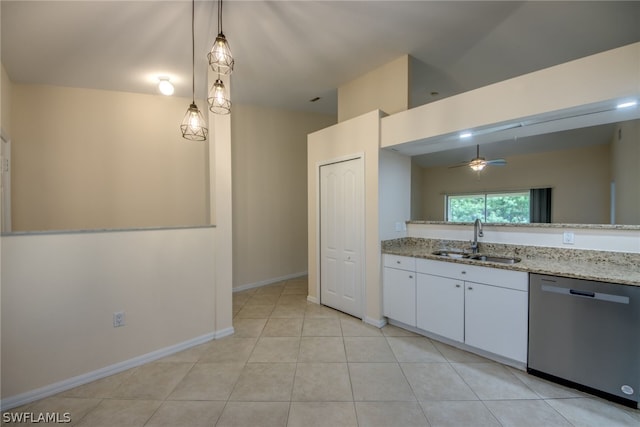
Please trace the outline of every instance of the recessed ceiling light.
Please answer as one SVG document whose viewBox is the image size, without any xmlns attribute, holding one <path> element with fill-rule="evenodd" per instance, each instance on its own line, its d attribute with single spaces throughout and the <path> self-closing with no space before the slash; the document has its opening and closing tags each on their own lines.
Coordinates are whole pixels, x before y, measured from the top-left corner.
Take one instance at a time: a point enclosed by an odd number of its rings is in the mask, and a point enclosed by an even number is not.
<svg viewBox="0 0 640 427">
<path fill-rule="evenodd" d="M 627 101 L 629 102 L 624 102 L 617 105 L 617 108 L 620 109 L 632 107 L 637 105 L 637 101 Z"/>
<path fill-rule="evenodd" d="M 472 136 L 472 132 L 468 132 L 468 131 L 460 134 L 459 137 L 461 139 L 467 139 L 471 137 Z"/>
<path fill-rule="evenodd" d="M 174 87 L 172 83 L 170 82 L 168 77 L 160 77 L 158 87 L 160 91 L 163 95 L 169 96 L 173 94 L 174 92 Z"/>
</svg>

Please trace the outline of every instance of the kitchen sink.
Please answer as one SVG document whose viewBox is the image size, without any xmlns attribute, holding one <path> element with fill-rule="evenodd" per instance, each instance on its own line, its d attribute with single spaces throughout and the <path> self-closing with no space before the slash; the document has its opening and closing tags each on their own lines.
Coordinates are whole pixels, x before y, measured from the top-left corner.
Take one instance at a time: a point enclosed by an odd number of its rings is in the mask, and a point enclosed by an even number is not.
<svg viewBox="0 0 640 427">
<path fill-rule="evenodd" d="M 452 258 L 469 258 L 470 254 L 459 251 L 449 250 L 438 250 L 440 251 L 436 251 L 432 252 L 433 255 Z"/>
<path fill-rule="evenodd" d="M 471 256 L 470 254 L 469 259 L 480 261 L 493 262 L 507 264 L 514 264 L 519 262 L 522 260 L 519 258 L 513 257 L 497 256 L 481 254 L 476 254 Z"/>
<path fill-rule="evenodd" d="M 487 254 L 471 254 L 459 251 L 451 250 L 440 250 L 432 252 L 433 255 L 457 259 L 468 259 L 476 261 L 491 262 L 506 264 L 514 264 L 520 262 L 521 258 L 503 256 L 499 256 Z"/>
</svg>

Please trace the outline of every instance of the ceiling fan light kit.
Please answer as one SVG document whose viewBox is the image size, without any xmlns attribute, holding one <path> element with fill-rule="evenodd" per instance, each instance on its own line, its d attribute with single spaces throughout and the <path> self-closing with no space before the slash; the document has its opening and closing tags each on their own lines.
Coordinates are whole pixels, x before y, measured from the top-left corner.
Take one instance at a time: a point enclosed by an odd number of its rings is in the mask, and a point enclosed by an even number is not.
<svg viewBox="0 0 640 427">
<path fill-rule="evenodd" d="M 506 165 L 506 160 L 500 159 L 487 160 L 483 157 L 479 157 L 479 143 L 476 147 L 476 157 L 469 161 L 458 165 L 450 166 L 450 168 L 454 168 L 466 166 L 470 167 L 474 172 L 481 172 L 487 166 L 502 166 Z"/>
</svg>

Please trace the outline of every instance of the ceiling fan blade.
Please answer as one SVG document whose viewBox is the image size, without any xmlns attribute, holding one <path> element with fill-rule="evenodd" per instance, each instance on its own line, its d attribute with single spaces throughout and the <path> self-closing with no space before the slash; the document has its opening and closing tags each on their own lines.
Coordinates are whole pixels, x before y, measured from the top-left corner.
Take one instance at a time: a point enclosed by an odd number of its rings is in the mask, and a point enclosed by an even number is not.
<svg viewBox="0 0 640 427">
<path fill-rule="evenodd" d="M 503 166 L 507 164 L 506 160 L 502 159 L 495 159 L 493 160 L 487 160 L 486 163 L 487 165 L 498 166 Z"/>
<path fill-rule="evenodd" d="M 467 161 L 462 163 L 450 166 L 447 168 L 452 168 L 467 167 L 469 166 L 469 162 Z"/>
</svg>

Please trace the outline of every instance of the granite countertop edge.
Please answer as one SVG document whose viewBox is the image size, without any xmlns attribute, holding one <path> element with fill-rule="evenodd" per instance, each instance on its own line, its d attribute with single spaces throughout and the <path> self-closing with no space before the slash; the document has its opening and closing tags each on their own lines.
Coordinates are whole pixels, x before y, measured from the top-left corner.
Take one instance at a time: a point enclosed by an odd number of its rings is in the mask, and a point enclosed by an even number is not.
<svg viewBox="0 0 640 427">
<path fill-rule="evenodd" d="M 517 256 L 521 261 L 514 264 L 507 264 L 485 261 L 481 261 L 464 258 L 451 258 L 435 255 L 430 253 L 441 248 L 432 246 L 398 245 L 388 246 L 382 245 L 382 253 L 387 254 L 426 259 L 438 261 L 471 265 L 540 274 L 545 274 L 580 279 L 614 283 L 625 285 L 640 286 L 640 270 L 637 264 L 626 265 L 604 260 L 589 260 L 577 261 L 543 256 L 533 257 L 526 255 L 522 256 L 517 252 L 508 256 Z M 503 253 L 491 252 L 497 255 L 506 255 Z M 489 253 L 481 249 L 480 254 Z"/>
</svg>

